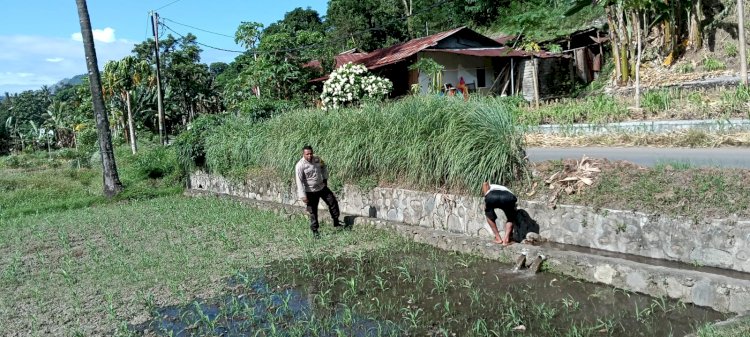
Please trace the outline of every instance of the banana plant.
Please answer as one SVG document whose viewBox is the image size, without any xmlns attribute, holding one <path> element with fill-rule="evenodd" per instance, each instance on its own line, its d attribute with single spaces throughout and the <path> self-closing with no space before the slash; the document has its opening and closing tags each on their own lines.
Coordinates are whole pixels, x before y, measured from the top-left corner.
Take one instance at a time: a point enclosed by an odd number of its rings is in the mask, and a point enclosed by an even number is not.
<svg viewBox="0 0 750 337">
<path fill-rule="evenodd" d="M 135 131 L 135 125 L 131 103 L 131 94 L 138 86 L 147 82 L 150 77 L 151 69 L 146 61 L 138 61 L 134 56 L 128 56 L 118 61 L 110 61 L 106 63 L 104 69 L 105 87 L 104 91 L 108 93 L 110 97 L 119 96 L 118 99 L 124 103 L 127 113 L 127 119 L 129 139 L 132 153 L 137 153 L 137 145 Z"/>
</svg>

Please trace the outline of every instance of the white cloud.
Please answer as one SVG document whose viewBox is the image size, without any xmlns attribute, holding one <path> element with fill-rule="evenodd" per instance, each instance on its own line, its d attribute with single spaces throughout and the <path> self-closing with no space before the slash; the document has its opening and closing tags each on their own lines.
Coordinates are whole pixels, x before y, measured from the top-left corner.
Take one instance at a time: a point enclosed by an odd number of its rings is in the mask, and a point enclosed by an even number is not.
<svg viewBox="0 0 750 337">
<path fill-rule="evenodd" d="M 0 35 L 0 94 L 7 91 L 11 93 L 19 92 L 23 90 L 37 90 L 43 85 L 52 85 L 64 78 L 70 78 L 76 75 L 87 73 L 83 44 L 67 38 L 56 38 L 41 36 Z M 111 43 L 100 43 L 96 45 L 97 58 L 100 69 L 108 60 L 117 60 L 130 54 L 134 43 L 118 40 Z"/>
<path fill-rule="evenodd" d="M 94 40 L 105 43 L 111 43 L 116 41 L 115 32 L 114 28 L 107 27 L 103 29 L 94 29 L 93 32 Z M 73 40 L 81 42 L 82 40 L 82 35 L 79 31 L 70 35 Z"/>
<path fill-rule="evenodd" d="M 24 72 L 0 72 L 0 86 L 18 85 L 21 86 L 30 86 L 41 87 L 42 85 L 49 84 L 49 81 L 54 81 L 53 79 L 45 76 L 40 76 L 39 74 Z"/>
</svg>

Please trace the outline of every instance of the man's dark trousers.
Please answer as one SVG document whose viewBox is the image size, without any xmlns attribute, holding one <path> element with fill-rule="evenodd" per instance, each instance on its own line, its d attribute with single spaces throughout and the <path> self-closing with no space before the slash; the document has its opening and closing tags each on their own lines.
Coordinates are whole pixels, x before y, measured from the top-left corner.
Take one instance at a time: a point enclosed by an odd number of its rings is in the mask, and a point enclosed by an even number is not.
<svg viewBox="0 0 750 337">
<path fill-rule="evenodd" d="M 338 203 L 336 198 L 332 191 L 326 186 L 322 190 L 315 192 L 306 192 L 306 194 L 308 201 L 306 208 L 310 218 L 310 227 L 313 233 L 317 233 L 319 228 L 318 213 L 318 205 L 321 198 L 328 206 L 335 227 L 341 226 L 339 218 L 340 214 Z"/>
</svg>

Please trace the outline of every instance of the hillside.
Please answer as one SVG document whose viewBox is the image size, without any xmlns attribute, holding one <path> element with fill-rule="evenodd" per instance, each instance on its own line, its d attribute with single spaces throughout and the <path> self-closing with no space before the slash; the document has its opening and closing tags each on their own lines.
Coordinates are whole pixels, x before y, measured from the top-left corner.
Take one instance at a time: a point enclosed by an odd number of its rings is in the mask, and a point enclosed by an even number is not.
<svg viewBox="0 0 750 337">
<path fill-rule="evenodd" d="M 61 80 L 53 85 L 52 88 L 54 89 L 62 87 L 66 85 L 78 85 L 82 83 L 87 74 L 81 74 L 75 76 L 71 78 L 66 78 Z"/>
</svg>

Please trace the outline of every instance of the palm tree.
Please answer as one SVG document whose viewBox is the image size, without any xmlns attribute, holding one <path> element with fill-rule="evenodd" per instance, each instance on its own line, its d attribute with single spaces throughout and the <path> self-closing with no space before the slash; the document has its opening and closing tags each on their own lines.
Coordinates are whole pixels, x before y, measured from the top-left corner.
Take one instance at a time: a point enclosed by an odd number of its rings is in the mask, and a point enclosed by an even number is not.
<svg viewBox="0 0 750 337">
<path fill-rule="evenodd" d="M 76 0 L 77 7 L 88 71 L 89 75 L 92 98 L 100 148 L 100 154 L 102 162 L 103 172 L 103 191 L 105 196 L 112 197 L 121 192 L 123 188 L 119 178 L 112 145 L 108 119 L 105 108 L 102 91 L 101 80 L 98 68 L 96 53 L 93 36 L 86 0 Z"/>
</svg>

